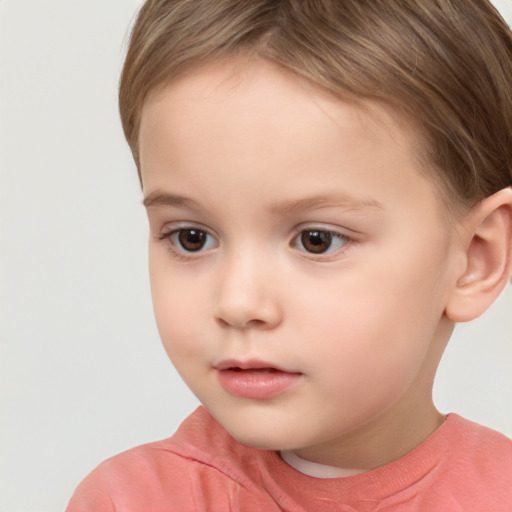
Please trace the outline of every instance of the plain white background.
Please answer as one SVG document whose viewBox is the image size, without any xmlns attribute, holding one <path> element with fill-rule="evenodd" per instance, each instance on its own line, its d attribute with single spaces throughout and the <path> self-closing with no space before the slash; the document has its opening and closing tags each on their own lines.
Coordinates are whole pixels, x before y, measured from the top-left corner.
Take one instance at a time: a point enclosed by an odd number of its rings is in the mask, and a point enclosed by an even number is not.
<svg viewBox="0 0 512 512">
<path fill-rule="evenodd" d="M 117 81 L 125 49 L 127 28 L 141 2 L 137 0 L 0 0 L 0 285 L 1 329 L 0 362 L 0 512 L 62 511 L 77 483 L 103 459 L 137 444 L 169 436 L 183 418 L 197 406 L 196 400 L 181 382 L 160 345 L 152 313 L 146 266 L 146 223 L 135 169 L 123 138 L 117 112 Z M 508 287 L 496 305 L 482 318 L 472 324 L 459 326 L 442 361 L 435 390 L 438 407 L 445 412 L 452 410 L 512 436 L 512 286 Z M 512 0 L 495 0 L 507 19 L 512 20 Z"/>
</svg>

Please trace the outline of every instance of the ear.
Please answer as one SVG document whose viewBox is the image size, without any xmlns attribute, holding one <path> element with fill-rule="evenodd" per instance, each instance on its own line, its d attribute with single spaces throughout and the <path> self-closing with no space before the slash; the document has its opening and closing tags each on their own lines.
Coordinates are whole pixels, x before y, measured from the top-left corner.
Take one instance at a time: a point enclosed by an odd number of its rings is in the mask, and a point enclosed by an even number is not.
<svg viewBox="0 0 512 512">
<path fill-rule="evenodd" d="M 465 264 L 463 271 L 459 276 L 447 302 L 445 313 L 447 317 L 456 322 L 464 322 L 476 318 L 486 311 L 499 295 L 509 280 L 512 272 L 512 188 L 508 187 L 485 199 L 475 208 L 462 225 L 462 237 L 464 242 Z"/>
</svg>

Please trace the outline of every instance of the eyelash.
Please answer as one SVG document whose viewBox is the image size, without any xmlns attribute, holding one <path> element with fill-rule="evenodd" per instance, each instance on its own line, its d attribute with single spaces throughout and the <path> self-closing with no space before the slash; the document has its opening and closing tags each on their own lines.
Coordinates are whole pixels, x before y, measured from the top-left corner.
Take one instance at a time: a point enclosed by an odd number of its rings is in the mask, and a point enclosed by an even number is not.
<svg viewBox="0 0 512 512">
<path fill-rule="evenodd" d="M 324 229 L 316 227 L 304 228 L 299 231 L 298 232 L 293 239 L 291 245 L 297 248 L 300 243 L 305 250 L 303 251 L 311 257 L 318 257 L 327 256 L 333 253 L 340 252 L 346 245 L 352 241 L 349 237 L 341 233 L 327 229 Z M 329 246 L 323 252 L 316 252 L 311 250 L 307 250 L 304 244 L 304 236 L 312 235 L 312 238 L 316 238 L 319 243 L 313 245 L 319 245 L 326 240 Z M 333 243 L 337 242 L 339 247 L 332 248 Z"/>
<path fill-rule="evenodd" d="M 182 227 L 168 231 L 163 232 L 158 236 L 159 240 L 166 242 L 168 248 L 179 260 L 188 260 L 196 253 L 200 253 L 204 251 L 204 246 L 199 247 L 198 250 L 186 250 L 178 240 L 174 240 L 182 234 L 195 231 L 207 237 L 214 238 L 208 231 L 201 227 L 197 226 L 185 226 L 187 227 Z M 214 247 L 218 246 L 218 241 L 217 243 Z M 213 247 L 207 247 L 208 250 Z"/>
<path fill-rule="evenodd" d="M 310 257 L 322 258 L 344 250 L 345 246 L 353 241 L 351 238 L 341 233 L 327 229 L 314 227 L 297 230 L 289 245 Z M 198 254 L 218 246 L 218 242 L 205 248 L 208 243 L 208 238 L 215 240 L 215 238 L 206 230 L 198 226 L 187 226 L 161 233 L 158 237 L 159 240 L 167 242 L 168 249 L 180 260 L 189 260 L 194 254 Z M 195 250 L 189 250 L 183 247 L 182 241 L 178 240 L 180 236 L 188 232 L 196 231 L 199 237 L 206 237 L 206 242 Z M 328 244 L 325 250 L 317 252 L 309 250 L 304 246 L 304 236 L 312 235 L 317 239 L 318 243 L 313 242 L 313 246 L 316 245 L 320 246 L 322 242 Z M 332 245 L 337 242 L 338 246 L 332 249 Z M 299 248 L 301 244 L 303 249 Z"/>
</svg>

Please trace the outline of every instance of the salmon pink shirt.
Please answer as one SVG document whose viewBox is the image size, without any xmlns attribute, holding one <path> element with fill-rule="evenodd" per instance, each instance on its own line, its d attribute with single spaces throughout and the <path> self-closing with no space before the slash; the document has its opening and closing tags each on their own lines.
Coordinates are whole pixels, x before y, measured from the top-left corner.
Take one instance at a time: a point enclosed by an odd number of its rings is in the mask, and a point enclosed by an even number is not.
<svg viewBox="0 0 512 512">
<path fill-rule="evenodd" d="M 199 407 L 170 438 L 137 447 L 105 461 L 81 483 L 69 503 L 67 512 L 225 512 L 229 511 L 262 512 L 284 511 L 403 512 L 512 512 L 512 441 L 499 433 L 450 413 L 445 423 L 422 444 L 404 457 L 385 466 L 358 475 L 339 478 L 317 478 L 301 473 L 282 460 L 278 452 L 249 448 L 237 442 L 203 407 Z"/>
</svg>

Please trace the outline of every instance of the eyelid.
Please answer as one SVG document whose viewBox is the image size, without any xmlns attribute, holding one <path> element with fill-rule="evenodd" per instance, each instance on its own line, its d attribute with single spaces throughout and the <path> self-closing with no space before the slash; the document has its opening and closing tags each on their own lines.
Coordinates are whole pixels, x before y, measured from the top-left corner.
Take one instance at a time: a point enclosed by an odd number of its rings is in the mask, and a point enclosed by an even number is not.
<svg viewBox="0 0 512 512">
<path fill-rule="evenodd" d="M 181 230 L 192 229 L 200 230 L 205 232 L 217 239 L 219 238 L 210 228 L 198 222 L 188 221 L 175 221 L 165 223 L 162 227 L 158 229 L 158 236 L 163 238 L 169 236 L 171 233 L 176 232 Z"/>
<path fill-rule="evenodd" d="M 330 224 L 325 224 L 321 223 L 305 223 L 301 224 L 294 228 L 294 237 L 301 233 L 305 231 L 320 231 L 330 233 L 333 235 L 343 237 L 351 240 L 356 239 L 358 233 L 354 231 L 347 228 L 343 228 L 338 226 L 334 226 Z"/>
</svg>

